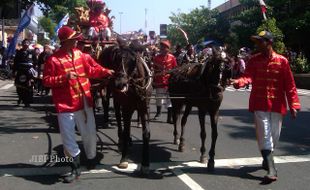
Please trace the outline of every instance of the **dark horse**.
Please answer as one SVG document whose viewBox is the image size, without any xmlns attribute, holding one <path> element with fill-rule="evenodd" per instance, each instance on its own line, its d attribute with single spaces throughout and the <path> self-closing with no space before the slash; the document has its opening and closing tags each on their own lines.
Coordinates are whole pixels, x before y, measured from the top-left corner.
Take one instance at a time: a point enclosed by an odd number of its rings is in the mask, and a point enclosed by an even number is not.
<svg viewBox="0 0 310 190">
<path fill-rule="evenodd" d="M 229 79 L 231 76 L 231 70 L 228 58 L 224 58 L 221 51 L 213 47 L 213 55 L 208 58 L 206 62 L 202 63 L 196 63 L 190 64 L 176 71 L 172 71 L 169 83 L 169 92 L 171 97 L 176 97 L 171 99 L 173 112 L 174 134 L 174 143 L 179 145 L 178 150 L 182 152 L 184 149 L 184 133 L 186 121 L 191 111 L 192 107 L 197 107 L 201 131 L 200 133 L 201 141 L 201 146 L 200 150 L 201 154 L 200 161 L 202 163 L 206 163 L 205 148 L 206 133 L 205 126 L 205 116 L 208 111 L 210 116 L 212 132 L 212 141 L 209 153 L 208 168 L 210 171 L 214 170 L 214 165 L 215 147 L 218 134 L 217 127 L 220 106 L 223 99 L 223 92 Z M 179 140 L 179 135 L 176 127 L 180 124 L 180 117 L 181 111 L 185 104 L 186 106 L 181 122 L 181 136 Z"/>
<path fill-rule="evenodd" d="M 122 156 L 120 163 L 117 167 L 124 168 L 128 168 L 128 148 L 130 140 L 130 129 L 132 116 L 135 110 L 137 110 L 142 125 L 143 135 L 143 147 L 141 173 L 148 173 L 149 169 L 149 142 L 150 138 L 149 117 L 149 103 L 152 90 L 152 79 L 151 72 L 141 55 L 143 48 L 137 44 L 129 46 L 112 46 L 105 49 L 102 53 L 101 59 L 105 66 L 115 71 L 115 77 L 110 83 L 110 87 L 112 90 L 114 101 L 117 105 L 114 104 L 116 117 L 118 125 L 118 132 L 121 144 Z M 120 114 L 123 119 L 124 129 L 122 129 Z"/>
</svg>

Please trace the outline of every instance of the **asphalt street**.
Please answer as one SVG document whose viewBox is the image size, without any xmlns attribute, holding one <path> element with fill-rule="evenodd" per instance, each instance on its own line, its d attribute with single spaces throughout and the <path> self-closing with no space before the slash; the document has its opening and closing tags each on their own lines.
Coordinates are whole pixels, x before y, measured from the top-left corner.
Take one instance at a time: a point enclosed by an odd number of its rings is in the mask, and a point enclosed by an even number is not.
<svg viewBox="0 0 310 190">
<path fill-rule="evenodd" d="M 310 179 L 310 90 L 297 89 L 303 109 L 298 113 L 297 119 L 292 120 L 288 114 L 284 119 L 280 141 L 275 153 L 275 159 L 278 170 L 279 180 L 271 184 L 265 185 L 261 184 L 265 171 L 260 168 L 261 161 L 255 138 L 255 133 L 253 125 L 253 115 L 247 111 L 250 90 L 244 89 L 236 90 L 230 87 L 225 90 L 224 100 L 220 109 L 220 117 L 218 127 L 218 138 L 216 148 L 215 172 L 207 172 L 206 165 L 198 162 L 200 155 L 200 129 L 196 110 L 194 109 L 188 119 L 185 136 L 186 140 L 185 152 L 178 152 L 177 146 L 173 144 L 173 125 L 165 123 L 166 113 L 165 111 L 159 120 L 150 122 L 151 132 L 150 154 L 152 172 L 148 178 L 143 178 L 137 174 L 136 170 L 141 160 L 142 140 L 141 128 L 133 121 L 132 134 L 133 144 L 130 150 L 130 165 L 128 169 L 122 171 L 116 167 L 121 157 L 117 148 L 117 132 L 113 110 L 111 112 L 112 123 L 106 127 L 102 121 L 102 111 L 97 112 L 96 119 L 98 130 L 97 134 L 98 142 L 97 151 L 102 158 L 98 167 L 94 170 L 88 171 L 83 167 L 83 173 L 80 180 L 72 184 L 63 184 L 59 175 L 64 174 L 70 170 L 62 161 L 62 148 L 55 111 L 50 96 L 35 96 L 33 108 L 25 108 L 16 105 L 17 99 L 13 82 L 0 80 L 0 107 L 1 113 L 0 118 L 0 179 L 1 183 L 0 190 L 66 189 L 135 189 L 146 189 L 150 190 L 166 189 L 173 190 L 188 189 L 233 190 L 262 189 L 285 190 L 307 190 Z M 208 150 L 210 146 L 210 123 L 207 116 L 206 124 L 207 132 L 207 138 L 206 145 Z M 155 113 L 155 100 L 151 100 L 151 118 Z M 82 155 L 82 165 L 85 165 L 85 156 Z M 81 139 L 77 133 L 77 141 Z"/>
</svg>

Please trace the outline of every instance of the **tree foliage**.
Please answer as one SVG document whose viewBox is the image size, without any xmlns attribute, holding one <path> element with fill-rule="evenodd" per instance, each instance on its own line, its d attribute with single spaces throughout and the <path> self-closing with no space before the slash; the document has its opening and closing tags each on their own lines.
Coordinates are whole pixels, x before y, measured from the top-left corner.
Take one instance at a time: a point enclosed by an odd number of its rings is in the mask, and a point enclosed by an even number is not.
<svg viewBox="0 0 310 190">
<path fill-rule="evenodd" d="M 210 10 L 202 5 L 200 8 L 196 8 L 187 14 L 183 13 L 172 13 L 170 19 L 172 23 L 168 28 L 168 38 L 173 42 L 177 42 L 182 44 L 186 43 L 182 34 L 177 28 L 178 27 L 182 28 L 187 34 L 189 39 L 189 43 L 194 44 L 201 41 L 209 39 L 215 39 L 220 41 L 224 41 L 224 37 L 223 33 L 228 31 L 224 31 L 229 29 L 227 27 L 223 27 L 225 20 L 221 19 L 217 10 Z M 221 27 L 218 25 L 221 24 Z"/>
<path fill-rule="evenodd" d="M 55 34 L 54 30 L 56 26 L 56 24 L 48 17 L 41 17 L 39 20 L 39 24 L 45 31 L 49 33 L 49 37 L 52 38 L 53 38 L 53 37 Z"/>
<path fill-rule="evenodd" d="M 277 27 L 276 23 L 276 19 L 274 18 L 269 18 L 268 20 L 264 21 L 263 21 L 262 25 L 260 25 L 257 29 L 257 33 L 259 33 L 261 31 L 266 30 L 272 33 L 274 37 L 274 40 L 273 47 L 277 53 L 284 54 L 285 52 L 285 45 L 283 42 L 284 35 L 283 34 L 281 30 Z"/>
</svg>

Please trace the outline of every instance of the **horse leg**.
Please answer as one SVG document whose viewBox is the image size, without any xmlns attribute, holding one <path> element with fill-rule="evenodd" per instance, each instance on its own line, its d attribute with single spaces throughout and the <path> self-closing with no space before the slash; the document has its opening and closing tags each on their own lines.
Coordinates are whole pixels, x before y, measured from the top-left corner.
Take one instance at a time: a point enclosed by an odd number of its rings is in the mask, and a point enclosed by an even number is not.
<svg viewBox="0 0 310 190">
<path fill-rule="evenodd" d="M 141 120 L 142 127 L 143 135 L 142 133 L 143 138 L 143 142 L 142 161 L 141 168 L 140 170 L 141 174 L 146 175 L 149 173 L 150 160 L 149 157 L 149 147 L 150 135 L 150 131 L 148 119 L 148 111 L 146 106 L 137 112 L 139 113 Z"/>
<path fill-rule="evenodd" d="M 115 115 L 117 124 L 118 140 L 118 149 L 121 150 L 123 135 L 122 119 L 121 114 L 121 107 L 119 103 L 116 103 L 118 102 L 114 100 L 113 102 L 114 106 Z"/>
<path fill-rule="evenodd" d="M 178 150 L 181 152 L 185 151 L 184 150 L 185 143 L 184 142 L 185 140 L 184 135 L 185 131 L 185 127 L 187 120 L 188 117 L 191 111 L 192 107 L 193 106 L 187 105 L 186 105 L 184 113 L 181 120 L 181 131 L 180 142 Z"/>
<path fill-rule="evenodd" d="M 110 99 L 111 91 L 109 87 L 107 87 L 103 90 L 105 90 L 105 93 L 100 92 L 102 103 L 103 110 L 104 112 L 103 116 L 104 122 L 105 127 L 108 127 L 109 119 L 109 111 Z"/>
<path fill-rule="evenodd" d="M 202 163 L 206 163 L 206 159 L 205 152 L 206 151 L 205 144 L 206 137 L 205 120 L 206 110 L 203 108 L 198 107 L 198 112 L 200 125 L 201 133 L 200 131 L 201 142 L 201 146 L 200 150 L 201 154 L 200 161 Z"/>
<path fill-rule="evenodd" d="M 178 124 L 179 126 L 180 120 L 180 114 L 182 109 L 182 105 L 181 104 L 177 105 L 179 104 L 171 104 L 173 105 L 172 108 L 173 119 L 174 129 L 173 133 L 174 137 L 174 144 L 178 145 L 180 143 L 179 136 L 177 128 Z"/>
<path fill-rule="evenodd" d="M 212 132 L 211 141 L 211 147 L 209 151 L 209 155 L 208 168 L 209 171 L 214 171 L 215 161 L 214 162 L 215 153 L 215 149 L 217 137 L 218 135 L 217 127 L 219 112 L 218 110 L 214 113 L 210 113 L 211 128 Z"/>
<path fill-rule="evenodd" d="M 141 122 L 143 122 L 141 120 L 139 111 L 138 110 L 137 117 L 137 128 L 142 128 L 143 126 Z"/>
<path fill-rule="evenodd" d="M 118 166 L 120 168 L 124 169 L 128 167 L 128 161 L 127 155 L 128 157 L 128 151 L 130 138 L 130 134 L 131 120 L 134 110 L 133 110 L 129 108 L 123 108 L 122 106 L 122 112 L 124 127 L 123 135 L 122 152 L 122 157 Z"/>
</svg>

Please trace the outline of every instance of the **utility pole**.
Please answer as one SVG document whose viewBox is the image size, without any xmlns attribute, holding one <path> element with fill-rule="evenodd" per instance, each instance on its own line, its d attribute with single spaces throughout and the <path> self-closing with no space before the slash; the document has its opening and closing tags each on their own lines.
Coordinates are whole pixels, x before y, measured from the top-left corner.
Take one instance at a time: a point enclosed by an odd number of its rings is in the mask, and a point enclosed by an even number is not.
<svg viewBox="0 0 310 190">
<path fill-rule="evenodd" d="M 208 9 L 211 10 L 211 0 L 208 0 Z"/>
<path fill-rule="evenodd" d="M 122 16 L 123 12 L 119 12 L 120 18 L 120 35 L 122 32 Z"/>
<path fill-rule="evenodd" d="M 147 33 L 147 13 L 148 9 L 146 7 L 145 9 L 145 33 Z"/>
</svg>

